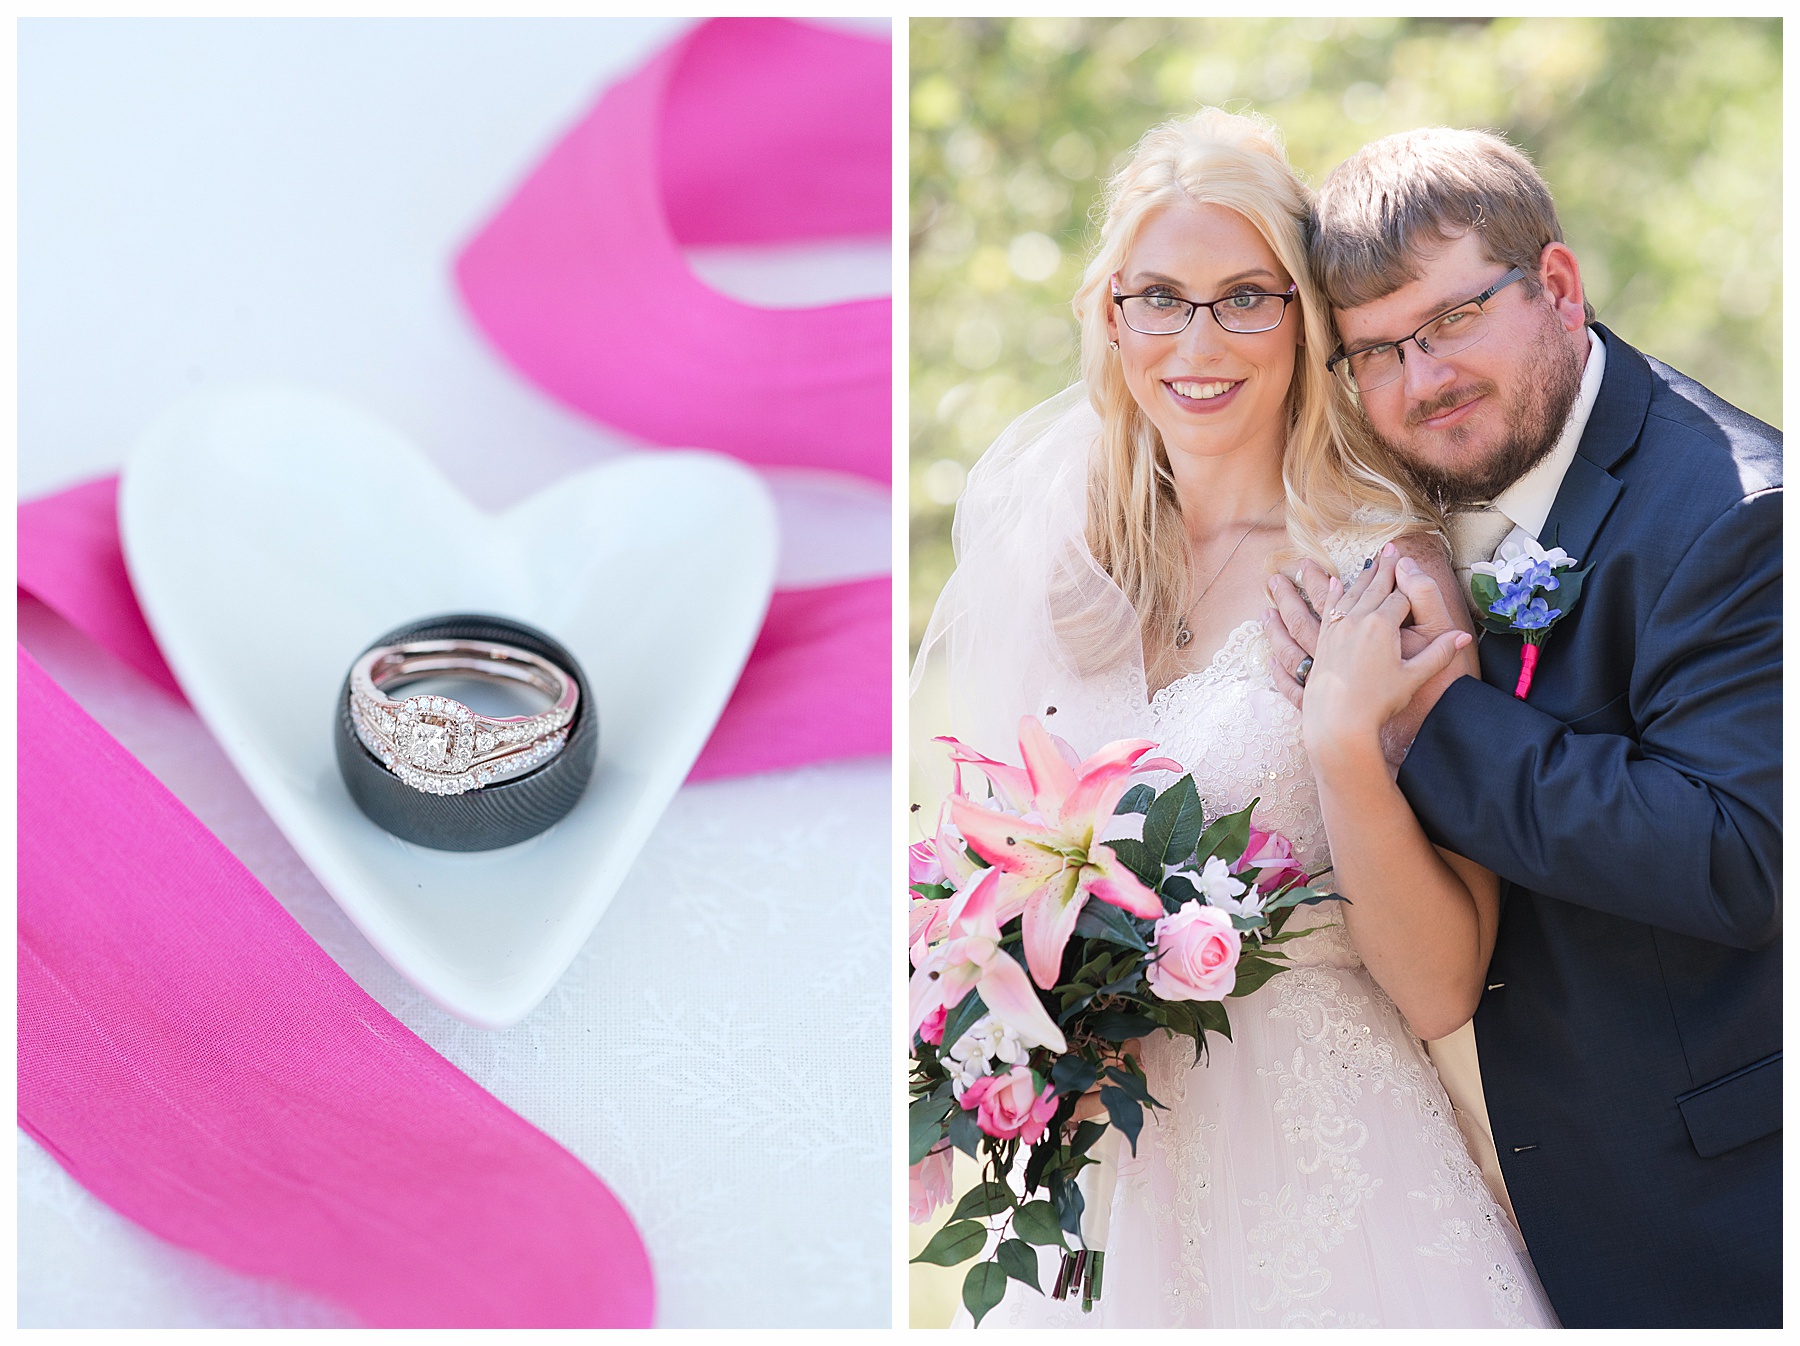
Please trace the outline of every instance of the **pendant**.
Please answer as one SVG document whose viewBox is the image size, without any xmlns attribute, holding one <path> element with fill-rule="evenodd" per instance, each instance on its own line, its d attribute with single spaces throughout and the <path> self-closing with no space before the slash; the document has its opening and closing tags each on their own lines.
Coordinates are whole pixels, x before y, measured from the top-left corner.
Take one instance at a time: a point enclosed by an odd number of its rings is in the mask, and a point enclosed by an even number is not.
<svg viewBox="0 0 1800 1346">
<path fill-rule="evenodd" d="M 1192 640 L 1192 636 L 1185 615 L 1181 621 L 1179 629 L 1174 640 L 1174 647 L 1178 650 L 1185 648 Z"/>
</svg>

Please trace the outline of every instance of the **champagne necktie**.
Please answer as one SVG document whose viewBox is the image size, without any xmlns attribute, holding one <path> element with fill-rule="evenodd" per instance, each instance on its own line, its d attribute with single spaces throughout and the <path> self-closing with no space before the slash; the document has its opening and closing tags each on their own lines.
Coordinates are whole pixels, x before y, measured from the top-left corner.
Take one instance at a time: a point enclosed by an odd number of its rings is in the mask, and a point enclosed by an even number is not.
<svg viewBox="0 0 1800 1346">
<path fill-rule="evenodd" d="M 1499 509 L 1488 506 L 1451 515 L 1447 527 L 1452 550 L 1453 567 L 1464 601 L 1470 601 L 1469 582 L 1472 564 L 1490 560 L 1501 542 L 1513 529 L 1514 523 Z"/>
</svg>

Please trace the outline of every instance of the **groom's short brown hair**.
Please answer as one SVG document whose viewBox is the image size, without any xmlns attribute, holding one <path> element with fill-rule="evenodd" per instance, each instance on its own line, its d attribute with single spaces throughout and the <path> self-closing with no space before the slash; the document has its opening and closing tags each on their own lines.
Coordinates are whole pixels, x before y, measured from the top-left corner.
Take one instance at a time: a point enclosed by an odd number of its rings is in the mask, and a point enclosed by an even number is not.
<svg viewBox="0 0 1800 1346">
<path fill-rule="evenodd" d="M 1429 127 L 1388 136 L 1367 145 L 1332 171 L 1318 194 L 1313 260 L 1317 281 L 1333 308 L 1353 308 L 1384 297 L 1418 276 L 1417 252 L 1477 231 L 1489 260 L 1522 269 L 1535 293 L 1542 249 L 1563 237 L 1549 189 L 1527 157 L 1499 136 L 1484 131 Z"/>
</svg>

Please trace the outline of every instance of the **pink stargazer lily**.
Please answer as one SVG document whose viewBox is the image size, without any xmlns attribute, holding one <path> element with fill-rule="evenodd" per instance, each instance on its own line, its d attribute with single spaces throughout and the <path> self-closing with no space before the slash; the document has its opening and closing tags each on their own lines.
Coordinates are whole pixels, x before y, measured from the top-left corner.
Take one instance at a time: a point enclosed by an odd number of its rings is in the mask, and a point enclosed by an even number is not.
<svg viewBox="0 0 1800 1346">
<path fill-rule="evenodd" d="M 1095 829 L 1109 819 L 1136 771 L 1180 769 L 1162 758 L 1139 763 L 1157 745 L 1147 740 L 1123 740 L 1109 745 L 1077 765 L 1071 765 L 1039 722 L 1029 715 L 1020 721 L 1020 746 L 1025 768 L 1005 768 L 1010 803 L 1028 817 L 999 812 L 959 796 L 950 802 L 952 820 L 972 848 L 1004 875 L 998 908 L 1001 923 L 1022 911 L 1024 949 L 1032 980 L 1048 990 L 1056 984 L 1065 947 L 1090 896 L 1148 920 L 1164 916 L 1162 902 L 1117 857 L 1111 846 L 1094 841 Z M 991 778 L 994 765 L 982 758 L 977 763 Z"/>
<path fill-rule="evenodd" d="M 948 937 L 930 952 L 914 973 L 909 986 L 910 1034 L 917 1034 L 922 1024 L 939 1008 L 952 1009 L 974 988 L 994 1018 L 1015 1031 L 1022 1042 L 1046 1046 L 1059 1053 L 1066 1050 L 1066 1039 L 1044 1008 L 1025 973 L 1012 956 L 1000 947 L 1000 933 L 995 911 L 1002 873 L 991 868 L 969 889 L 950 925 Z"/>
</svg>

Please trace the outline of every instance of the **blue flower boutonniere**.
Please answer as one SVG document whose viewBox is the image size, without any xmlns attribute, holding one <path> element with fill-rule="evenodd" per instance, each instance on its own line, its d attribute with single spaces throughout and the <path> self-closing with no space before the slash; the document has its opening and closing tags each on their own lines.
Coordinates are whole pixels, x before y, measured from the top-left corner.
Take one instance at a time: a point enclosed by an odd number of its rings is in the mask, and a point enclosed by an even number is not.
<svg viewBox="0 0 1800 1346">
<path fill-rule="evenodd" d="M 1558 546 L 1546 550 L 1521 530 L 1515 530 L 1501 545 L 1493 561 L 1475 563 L 1471 568 L 1470 588 L 1479 617 L 1488 632 L 1522 635 L 1521 668 L 1514 695 L 1523 700 L 1528 694 L 1541 650 L 1555 624 L 1571 611 L 1579 599 L 1583 582 L 1592 569 L 1575 570 L 1579 562 Z"/>
</svg>

